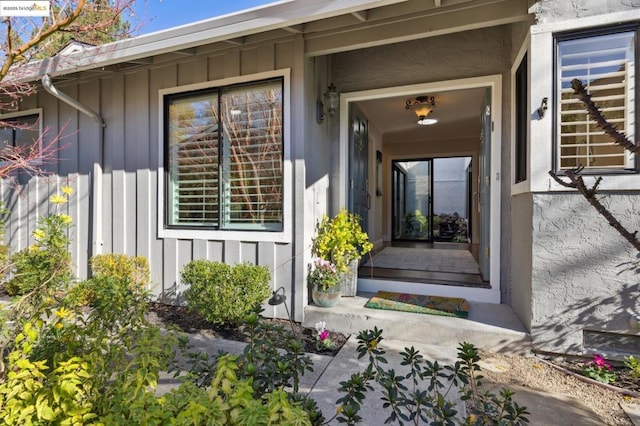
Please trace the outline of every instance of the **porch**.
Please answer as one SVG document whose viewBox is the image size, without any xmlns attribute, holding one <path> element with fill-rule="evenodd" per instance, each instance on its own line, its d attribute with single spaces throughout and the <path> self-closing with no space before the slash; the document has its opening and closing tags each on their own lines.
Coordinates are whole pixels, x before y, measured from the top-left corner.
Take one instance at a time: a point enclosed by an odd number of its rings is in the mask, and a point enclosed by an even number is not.
<svg viewBox="0 0 640 426">
<path fill-rule="evenodd" d="M 455 345 L 464 341 L 472 343 L 481 348 L 493 351 L 508 351 L 512 353 L 524 353 L 530 350 L 530 336 L 509 305 L 478 302 L 469 302 L 469 315 L 468 319 L 365 308 L 364 305 L 373 294 L 360 292 L 354 297 L 343 297 L 337 306 L 330 308 L 324 308 L 313 305 L 306 306 L 302 326 L 313 328 L 318 321 L 325 321 L 329 330 L 349 334 L 356 334 L 362 330 L 377 328 L 384 330 L 383 338 L 435 345 Z"/>
</svg>

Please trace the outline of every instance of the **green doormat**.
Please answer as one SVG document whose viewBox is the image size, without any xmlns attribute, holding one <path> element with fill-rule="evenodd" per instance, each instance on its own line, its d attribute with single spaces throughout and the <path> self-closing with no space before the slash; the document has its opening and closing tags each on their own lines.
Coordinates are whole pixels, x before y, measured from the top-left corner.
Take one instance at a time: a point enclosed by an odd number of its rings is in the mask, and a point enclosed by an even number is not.
<svg viewBox="0 0 640 426">
<path fill-rule="evenodd" d="M 402 311 L 407 312 L 467 318 L 469 309 L 467 301 L 462 298 L 432 296 L 378 291 L 375 296 L 368 300 L 364 307 L 376 309 Z"/>
</svg>

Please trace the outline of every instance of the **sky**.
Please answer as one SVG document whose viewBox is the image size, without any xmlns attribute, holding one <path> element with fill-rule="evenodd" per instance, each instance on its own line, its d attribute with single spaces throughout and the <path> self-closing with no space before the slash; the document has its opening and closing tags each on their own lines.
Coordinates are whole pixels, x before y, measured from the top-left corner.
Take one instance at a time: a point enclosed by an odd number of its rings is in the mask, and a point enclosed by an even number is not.
<svg viewBox="0 0 640 426">
<path fill-rule="evenodd" d="M 137 0 L 134 6 L 135 18 L 128 19 L 134 26 L 141 25 L 137 35 L 145 34 L 213 17 L 218 16 L 261 5 L 274 2 L 276 0 Z"/>
</svg>

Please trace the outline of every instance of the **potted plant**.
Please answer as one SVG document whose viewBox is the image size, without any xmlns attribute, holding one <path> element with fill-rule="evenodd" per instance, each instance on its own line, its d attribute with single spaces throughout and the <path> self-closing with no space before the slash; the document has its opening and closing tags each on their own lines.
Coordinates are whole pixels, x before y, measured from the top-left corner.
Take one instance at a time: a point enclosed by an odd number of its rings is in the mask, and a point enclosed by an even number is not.
<svg viewBox="0 0 640 426">
<path fill-rule="evenodd" d="M 317 306 L 328 307 L 335 306 L 339 301 L 341 295 L 340 290 L 340 283 L 341 275 L 334 264 L 327 260 L 318 257 L 309 268 L 308 280 L 311 287 L 313 301 Z"/>
<path fill-rule="evenodd" d="M 342 295 L 355 297 L 358 260 L 372 249 L 373 245 L 369 240 L 368 234 L 364 232 L 360 224 L 360 217 L 356 214 L 349 212 L 345 209 L 341 209 L 337 215 L 330 219 L 325 215 L 318 224 L 312 246 L 312 253 L 317 257 L 331 262 L 342 277 L 341 287 Z"/>
</svg>

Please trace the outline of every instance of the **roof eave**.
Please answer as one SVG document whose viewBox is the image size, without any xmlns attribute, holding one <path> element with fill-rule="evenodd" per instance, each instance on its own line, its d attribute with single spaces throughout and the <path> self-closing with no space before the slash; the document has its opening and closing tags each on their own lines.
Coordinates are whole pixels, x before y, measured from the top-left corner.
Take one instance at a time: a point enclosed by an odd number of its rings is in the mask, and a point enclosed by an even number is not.
<svg viewBox="0 0 640 426">
<path fill-rule="evenodd" d="M 408 1 L 409 0 L 283 0 L 271 4 L 160 31 L 91 48 L 77 55 L 58 56 L 21 66 L 14 75 L 21 81 L 32 81 L 40 79 L 42 75 L 58 76 L 112 65 L 120 63 L 135 61 L 140 59 L 249 35 L 292 26 L 336 16 Z"/>
</svg>

